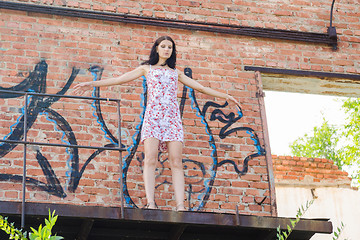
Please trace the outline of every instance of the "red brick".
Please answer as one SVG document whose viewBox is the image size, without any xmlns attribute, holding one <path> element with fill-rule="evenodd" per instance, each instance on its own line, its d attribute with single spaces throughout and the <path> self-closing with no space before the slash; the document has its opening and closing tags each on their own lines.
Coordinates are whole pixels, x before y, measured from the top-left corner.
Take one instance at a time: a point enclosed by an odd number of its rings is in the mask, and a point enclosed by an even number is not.
<svg viewBox="0 0 360 240">
<path fill-rule="evenodd" d="M 250 196 L 248 195 L 253 196 L 258 196 L 259 195 L 259 191 L 256 189 L 248 189 L 245 191 L 245 195 Z"/>
<path fill-rule="evenodd" d="M 250 185 L 251 188 L 258 189 L 267 189 L 269 188 L 269 184 L 268 183 L 260 182 L 251 182 Z"/>
<path fill-rule="evenodd" d="M 254 197 L 253 197 L 246 196 L 242 197 L 241 201 L 243 202 L 241 203 L 253 203 L 254 201 Z"/>
<path fill-rule="evenodd" d="M 14 199 L 19 199 L 19 192 L 17 191 L 5 191 L 5 198 Z"/>
<path fill-rule="evenodd" d="M 231 209 L 235 210 L 236 208 L 236 204 L 232 203 L 224 203 L 220 205 L 220 208 L 223 209 Z"/>
<path fill-rule="evenodd" d="M 248 206 L 251 212 L 252 211 L 256 211 L 260 212 L 262 210 L 262 206 L 260 205 L 250 205 Z"/>
</svg>

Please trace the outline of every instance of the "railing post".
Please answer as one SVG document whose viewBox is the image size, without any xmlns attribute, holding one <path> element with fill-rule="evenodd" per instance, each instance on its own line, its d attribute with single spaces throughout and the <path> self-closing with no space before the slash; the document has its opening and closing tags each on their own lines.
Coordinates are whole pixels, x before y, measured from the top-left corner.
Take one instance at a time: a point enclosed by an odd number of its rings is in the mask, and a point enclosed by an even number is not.
<svg viewBox="0 0 360 240">
<path fill-rule="evenodd" d="M 119 168 L 120 174 L 120 190 L 121 212 L 121 218 L 124 218 L 124 204 L 123 187 L 123 166 L 122 161 L 123 163 L 122 154 L 122 150 L 121 145 L 122 147 L 121 138 L 121 121 L 120 104 L 120 100 L 116 100 L 117 104 L 118 122 L 118 139 L 119 157 L 119 164 L 120 170 Z"/>
<path fill-rule="evenodd" d="M 22 188 L 22 200 L 21 219 L 21 228 L 24 228 L 25 226 L 25 208 L 26 188 L 26 162 L 27 146 L 26 141 L 27 143 L 27 120 L 28 114 L 27 116 L 28 108 L 28 95 L 27 93 L 23 96 L 25 96 L 24 113 L 24 124 L 23 122 L 24 127 L 23 136 L 24 142 L 25 142 L 23 146 L 24 150 L 23 157 L 23 169 Z"/>
</svg>

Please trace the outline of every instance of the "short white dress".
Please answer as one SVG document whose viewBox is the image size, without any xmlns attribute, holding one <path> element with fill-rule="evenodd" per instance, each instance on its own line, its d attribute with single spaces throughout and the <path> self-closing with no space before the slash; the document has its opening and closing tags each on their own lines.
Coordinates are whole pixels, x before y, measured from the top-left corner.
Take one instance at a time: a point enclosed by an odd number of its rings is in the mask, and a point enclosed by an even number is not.
<svg viewBox="0 0 360 240">
<path fill-rule="evenodd" d="M 183 142 L 183 128 L 177 99 L 178 83 L 178 73 L 176 69 L 153 67 L 150 64 L 150 69 L 147 75 L 146 83 L 147 85 L 147 104 L 142 127 L 141 134 L 141 142 L 148 138 L 156 138 L 160 140 L 159 151 L 167 151 L 166 141 L 178 141 Z"/>
</svg>

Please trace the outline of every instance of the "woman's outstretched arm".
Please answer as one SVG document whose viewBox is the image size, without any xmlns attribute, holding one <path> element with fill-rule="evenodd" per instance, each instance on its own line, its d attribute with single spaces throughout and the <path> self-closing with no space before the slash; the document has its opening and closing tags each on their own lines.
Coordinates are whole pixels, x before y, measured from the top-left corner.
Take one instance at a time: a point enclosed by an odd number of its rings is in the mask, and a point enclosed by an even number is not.
<svg viewBox="0 0 360 240">
<path fill-rule="evenodd" d="M 137 68 L 118 77 L 110 78 L 98 81 L 92 81 L 80 83 L 74 86 L 74 94 L 83 94 L 85 91 L 90 90 L 94 87 L 105 87 L 109 86 L 118 85 L 129 82 L 138 78 L 144 75 L 146 75 L 146 68 L 143 64 Z"/>
<path fill-rule="evenodd" d="M 185 85 L 189 87 L 202 93 L 208 94 L 208 95 L 221 98 L 232 101 L 234 103 L 239 107 L 241 107 L 239 102 L 233 97 L 232 96 L 222 92 L 220 92 L 208 87 L 206 87 L 202 85 L 196 81 L 188 77 L 183 73 L 179 71 L 178 70 L 179 76 L 179 81 Z"/>
</svg>

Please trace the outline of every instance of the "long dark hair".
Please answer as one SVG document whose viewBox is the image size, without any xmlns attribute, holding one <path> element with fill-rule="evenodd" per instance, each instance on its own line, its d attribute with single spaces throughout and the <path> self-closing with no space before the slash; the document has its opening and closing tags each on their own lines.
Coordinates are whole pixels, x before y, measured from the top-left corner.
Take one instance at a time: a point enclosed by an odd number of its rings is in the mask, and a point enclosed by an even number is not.
<svg viewBox="0 0 360 240">
<path fill-rule="evenodd" d="M 153 65 L 157 64 L 159 60 L 159 56 L 157 52 L 157 46 L 164 40 L 168 40 L 172 42 L 173 46 L 171 55 L 166 61 L 164 65 L 166 65 L 167 64 L 170 68 L 175 69 L 176 63 L 176 50 L 175 43 L 171 37 L 167 36 L 162 36 L 156 40 L 151 49 L 150 55 L 148 60 L 142 63 L 142 65 L 146 64 Z"/>
</svg>

